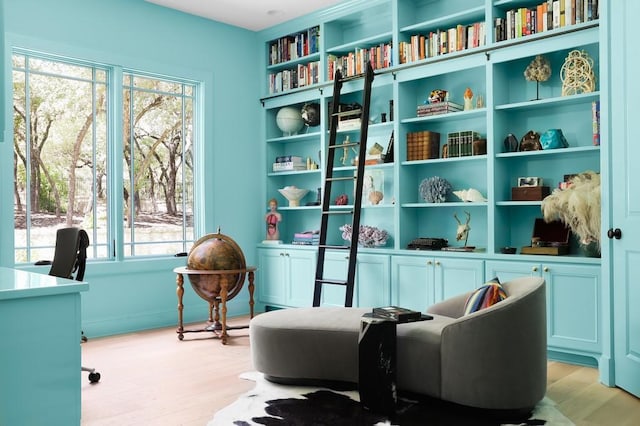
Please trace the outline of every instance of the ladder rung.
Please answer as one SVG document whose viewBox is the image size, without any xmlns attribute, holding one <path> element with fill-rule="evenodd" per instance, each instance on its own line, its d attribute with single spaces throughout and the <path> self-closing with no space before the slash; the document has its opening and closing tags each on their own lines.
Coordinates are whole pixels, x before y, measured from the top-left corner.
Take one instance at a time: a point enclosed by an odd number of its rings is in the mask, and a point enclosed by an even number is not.
<svg viewBox="0 0 640 426">
<path fill-rule="evenodd" d="M 356 178 L 356 176 L 350 176 L 344 177 L 346 176 L 342 176 L 338 177 L 328 177 L 327 176 L 326 181 L 332 181 L 332 182 L 336 181 L 340 181 L 355 180 Z"/>
<path fill-rule="evenodd" d="M 344 285 L 346 286 L 348 284 L 346 281 L 342 281 L 325 279 L 316 279 L 316 282 L 325 284 Z"/>
<path fill-rule="evenodd" d="M 359 141 L 355 141 L 357 142 L 352 142 L 339 144 L 329 145 L 328 148 L 330 149 L 343 148 L 347 148 L 361 145 Z"/>
<path fill-rule="evenodd" d="M 349 250 L 350 248 L 350 246 L 340 245 L 328 245 L 324 244 L 326 245 L 319 245 L 318 247 L 320 248 L 334 250 Z"/>
<path fill-rule="evenodd" d="M 348 210 L 336 210 L 322 211 L 322 214 L 329 215 L 349 215 L 354 213 L 354 210 L 350 209 Z"/>
<path fill-rule="evenodd" d="M 350 115 L 356 116 L 360 116 L 362 113 L 362 109 L 354 109 L 352 110 L 342 111 L 335 113 L 331 114 L 332 117 L 337 117 L 352 116 Z"/>
<path fill-rule="evenodd" d="M 359 73 L 361 74 L 352 75 L 354 76 L 343 77 L 338 81 L 342 82 L 346 82 L 352 80 L 363 78 L 365 75 L 365 73 Z"/>
</svg>

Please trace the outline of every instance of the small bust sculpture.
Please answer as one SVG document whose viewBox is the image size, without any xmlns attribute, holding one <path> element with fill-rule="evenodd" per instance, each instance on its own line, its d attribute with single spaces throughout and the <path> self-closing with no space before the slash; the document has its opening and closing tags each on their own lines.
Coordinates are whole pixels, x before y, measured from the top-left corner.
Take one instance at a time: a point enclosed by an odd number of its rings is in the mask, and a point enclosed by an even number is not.
<svg viewBox="0 0 640 426">
<path fill-rule="evenodd" d="M 266 229 L 266 241 L 279 241 L 280 239 L 278 226 L 282 219 L 281 214 L 277 210 L 277 200 L 273 197 L 269 202 L 269 212 L 265 215 Z"/>
</svg>

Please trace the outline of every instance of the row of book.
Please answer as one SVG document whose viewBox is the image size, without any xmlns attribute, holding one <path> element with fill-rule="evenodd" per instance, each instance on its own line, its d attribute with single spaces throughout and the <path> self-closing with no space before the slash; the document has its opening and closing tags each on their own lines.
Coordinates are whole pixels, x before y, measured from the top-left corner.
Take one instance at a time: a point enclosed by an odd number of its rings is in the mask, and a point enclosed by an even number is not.
<svg viewBox="0 0 640 426">
<path fill-rule="evenodd" d="M 291 244 L 298 245 L 319 245 L 319 230 L 315 230 L 313 231 L 307 231 L 295 233 Z"/>
<path fill-rule="evenodd" d="M 363 74 L 366 69 L 366 64 L 370 62 L 374 70 L 386 68 L 392 66 L 392 44 L 389 42 L 366 48 L 355 48 L 354 51 L 341 56 L 330 54 L 327 58 L 327 75 L 329 80 L 333 80 L 335 75 L 335 71 L 339 69 L 343 77 L 348 77 Z"/>
<path fill-rule="evenodd" d="M 274 94 L 319 83 L 319 79 L 320 61 L 315 61 L 305 64 L 299 64 L 293 68 L 284 70 L 269 74 L 269 93 Z"/>
<path fill-rule="evenodd" d="M 440 144 L 440 133 L 429 131 L 419 131 L 417 132 L 408 132 L 406 136 L 407 140 L 407 160 L 410 161 L 422 160 L 439 158 Z"/>
<path fill-rule="evenodd" d="M 420 117 L 447 113 L 452 112 L 458 112 L 463 110 L 463 106 L 454 102 L 448 101 L 442 101 L 444 102 L 439 102 L 423 104 L 417 106 L 417 116 Z"/>
<path fill-rule="evenodd" d="M 290 61 L 319 52 L 319 44 L 320 30 L 319 26 L 315 26 L 304 31 L 294 34 L 282 37 L 270 43 L 269 52 L 269 65 L 274 65 Z"/>
<path fill-rule="evenodd" d="M 445 54 L 469 49 L 485 45 L 486 39 L 485 22 L 478 22 L 468 25 L 464 25 L 460 24 L 454 27 L 448 29 L 432 31 L 427 35 L 423 34 L 416 34 L 411 36 L 409 42 L 399 42 L 399 60 L 400 64 L 413 62 Z"/>
<path fill-rule="evenodd" d="M 508 10 L 504 18 L 496 18 L 494 22 L 494 37 L 496 42 L 512 39 L 590 21 L 599 19 L 599 5 L 598 0 L 547 0 L 531 8 L 524 7 Z"/>
<path fill-rule="evenodd" d="M 600 146 L 600 101 L 598 100 L 592 102 L 592 114 L 593 136 L 593 146 Z"/>
<path fill-rule="evenodd" d="M 481 138 L 477 132 L 471 131 L 460 131 L 447 134 L 447 147 L 448 157 L 456 157 L 469 156 L 473 155 L 473 141 Z"/>
<path fill-rule="evenodd" d="M 272 166 L 273 172 L 292 171 L 301 170 L 307 170 L 307 164 L 306 160 L 299 156 L 289 155 L 275 157 L 276 158 Z"/>
</svg>

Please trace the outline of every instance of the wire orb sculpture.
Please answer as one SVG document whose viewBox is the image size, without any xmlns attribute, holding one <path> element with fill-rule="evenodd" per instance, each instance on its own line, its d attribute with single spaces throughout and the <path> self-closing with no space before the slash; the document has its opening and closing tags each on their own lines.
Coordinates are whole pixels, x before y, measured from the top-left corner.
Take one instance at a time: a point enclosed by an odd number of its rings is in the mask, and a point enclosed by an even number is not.
<svg viewBox="0 0 640 426">
<path fill-rule="evenodd" d="M 594 69 L 594 60 L 584 51 L 574 50 L 570 52 L 565 60 L 560 72 L 562 84 L 562 96 L 573 95 L 583 93 L 589 93 L 595 91 L 596 79 Z"/>
</svg>

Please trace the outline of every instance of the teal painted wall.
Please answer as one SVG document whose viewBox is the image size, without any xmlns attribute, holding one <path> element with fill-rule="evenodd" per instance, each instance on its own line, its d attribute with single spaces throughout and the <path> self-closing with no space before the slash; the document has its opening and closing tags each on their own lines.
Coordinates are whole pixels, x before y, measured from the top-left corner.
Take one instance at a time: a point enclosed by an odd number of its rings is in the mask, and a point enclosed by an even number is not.
<svg viewBox="0 0 640 426">
<path fill-rule="evenodd" d="M 253 32 L 153 5 L 142 0 L 60 0 L 53 2 L 38 0 L 0 0 L 4 5 L 4 12 L 5 62 L 10 59 L 10 48 L 15 46 L 135 69 L 194 79 L 204 83 L 204 146 L 197 154 L 200 168 L 195 172 L 204 177 L 205 186 L 196 189 L 205 233 L 215 232 L 218 226 L 242 247 L 249 264 L 256 264 L 255 245 L 262 236 L 263 197 L 257 184 L 261 164 L 258 155 L 250 155 L 259 150 L 260 128 L 253 120 L 260 115 L 259 91 L 261 79 L 257 38 Z M 184 266 L 185 258 L 156 259 L 89 263 L 85 278 L 90 284 L 90 291 L 82 295 L 83 331 L 90 337 L 177 324 L 174 266 Z M 0 173 L 2 184 L 0 192 L 0 266 L 13 266 L 13 230 L 12 145 L 7 142 L 0 144 Z M 207 305 L 189 287 L 185 292 L 185 322 L 207 319 Z M 229 305 L 229 316 L 248 313 L 248 294 L 244 289 Z M 4 85 L 10 88 L 10 71 L 6 66 L 4 74 Z M 3 107 L 10 108 L 10 96 L 3 96 Z M 33 271 L 46 273 L 49 269 L 28 267 Z"/>
</svg>

